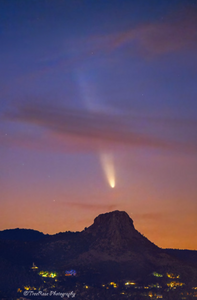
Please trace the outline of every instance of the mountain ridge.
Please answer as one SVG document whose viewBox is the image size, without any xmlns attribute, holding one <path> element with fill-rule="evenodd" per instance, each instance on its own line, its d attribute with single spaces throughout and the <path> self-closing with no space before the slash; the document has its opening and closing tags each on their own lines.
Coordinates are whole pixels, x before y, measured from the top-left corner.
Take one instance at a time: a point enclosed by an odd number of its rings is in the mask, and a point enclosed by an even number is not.
<svg viewBox="0 0 197 300">
<path fill-rule="evenodd" d="M 189 269 L 191 266 L 191 261 L 197 259 L 197 251 L 188 256 L 188 260 L 178 252 L 168 251 L 159 247 L 150 241 L 134 228 L 133 221 L 126 212 L 116 210 L 108 213 L 101 214 L 95 218 L 92 225 L 80 232 L 66 232 L 53 235 L 45 235 L 37 231 L 35 231 L 39 238 L 35 240 L 10 240 L 2 239 L 0 233 L 0 241 L 1 247 L 0 258 L 5 259 L 17 264 L 17 260 L 22 264 L 30 266 L 34 262 L 42 268 L 49 268 L 62 270 L 68 267 L 87 270 L 93 268 L 98 270 L 107 268 L 110 270 L 111 266 L 116 269 L 122 274 L 127 270 L 132 274 L 143 273 L 145 269 L 147 273 L 152 271 L 172 268 L 176 268 L 181 269 L 181 262 L 188 265 Z M 12 230 L 12 233 L 20 231 L 24 233 L 24 229 Z M 26 230 L 26 233 L 32 233 L 32 230 Z"/>
</svg>

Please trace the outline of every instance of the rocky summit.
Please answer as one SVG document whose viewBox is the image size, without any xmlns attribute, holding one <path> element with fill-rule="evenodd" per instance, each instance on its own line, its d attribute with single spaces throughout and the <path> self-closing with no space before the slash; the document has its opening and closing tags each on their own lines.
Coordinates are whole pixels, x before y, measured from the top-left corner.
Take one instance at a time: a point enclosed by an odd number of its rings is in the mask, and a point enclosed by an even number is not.
<svg viewBox="0 0 197 300">
<path fill-rule="evenodd" d="M 89 235 L 92 242 L 90 246 L 91 249 L 95 249 L 103 251 L 107 251 L 111 252 L 113 250 L 118 251 L 118 255 L 123 255 L 129 251 L 138 251 L 150 249 L 150 251 L 158 250 L 159 248 L 152 243 L 146 238 L 137 231 L 133 225 L 133 221 L 126 212 L 122 211 L 116 211 L 118 210 L 108 213 L 102 214 L 95 218 L 94 222 L 85 232 L 85 234 Z"/>
<path fill-rule="evenodd" d="M 0 257 L 1 269 L 5 270 L 9 269 L 29 269 L 33 262 L 41 269 L 46 270 L 54 270 L 61 272 L 66 269 L 76 269 L 79 273 L 100 274 L 99 276 L 118 277 L 129 277 L 134 278 L 150 274 L 156 270 L 162 272 L 171 270 L 191 276 L 196 277 L 197 271 L 192 265 L 180 260 L 163 249 L 160 248 L 150 241 L 134 228 L 133 221 L 126 212 L 118 210 L 103 214 L 96 217 L 93 224 L 81 232 L 66 232 L 53 235 L 39 236 L 39 240 L 25 241 L 0 239 L 1 247 Z"/>
</svg>

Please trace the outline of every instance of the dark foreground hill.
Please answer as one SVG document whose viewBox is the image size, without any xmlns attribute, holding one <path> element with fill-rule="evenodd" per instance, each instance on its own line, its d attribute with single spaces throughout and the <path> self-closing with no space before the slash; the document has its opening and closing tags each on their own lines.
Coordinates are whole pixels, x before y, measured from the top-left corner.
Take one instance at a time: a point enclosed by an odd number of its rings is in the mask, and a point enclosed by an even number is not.
<svg viewBox="0 0 197 300">
<path fill-rule="evenodd" d="M 36 241 L 42 239 L 45 235 L 41 232 L 35 230 L 29 229 L 21 229 L 17 228 L 15 229 L 8 229 L 1 231 L 0 232 L 0 240 L 19 241 Z"/>
<path fill-rule="evenodd" d="M 187 255 L 180 255 L 181 252 L 166 250 L 159 248 L 136 230 L 131 219 L 126 212 L 118 211 L 113 212 L 102 214 L 96 217 L 92 225 L 81 232 L 67 232 L 54 235 L 44 235 L 38 232 L 26 231 L 19 233 L 19 229 L 11 232 L 0 233 L 0 289 L 12 288 L 15 289 L 19 286 L 26 284 L 33 284 L 37 279 L 31 269 L 33 262 L 39 267 L 39 270 L 45 270 L 62 273 L 69 269 L 75 269 L 80 277 L 93 282 L 97 280 L 119 280 L 129 278 L 136 280 L 144 280 L 148 276 L 154 272 L 164 273 L 169 272 L 177 274 L 181 274 L 181 278 L 191 283 L 197 281 L 197 267 L 192 262 L 191 256 L 195 261 L 196 253 L 192 252 L 193 256 L 188 255 L 189 259 L 187 261 Z M 17 234 L 13 237 L 14 232 Z"/>
</svg>

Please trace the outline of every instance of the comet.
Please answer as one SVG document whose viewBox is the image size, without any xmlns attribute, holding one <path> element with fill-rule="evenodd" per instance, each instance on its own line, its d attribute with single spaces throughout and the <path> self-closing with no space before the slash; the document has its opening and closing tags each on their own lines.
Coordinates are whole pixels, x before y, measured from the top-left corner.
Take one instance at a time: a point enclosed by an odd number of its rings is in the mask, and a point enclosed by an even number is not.
<svg viewBox="0 0 197 300">
<path fill-rule="evenodd" d="M 101 153 L 100 156 L 101 163 L 105 176 L 110 187 L 113 188 L 115 187 L 115 171 L 113 158 L 112 154 L 106 153 Z"/>
<path fill-rule="evenodd" d="M 89 112 L 97 113 L 99 112 L 100 113 L 104 111 L 106 112 L 106 107 L 100 104 L 102 103 L 98 101 L 97 91 L 96 87 L 93 82 L 90 81 L 90 77 L 86 74 L 80 72 L 80 70 L 76 70 L 76 76 L 79 88 L 81 92 L 81 94 L 84 106 L 86 107 Z M 113 157 L 111 153 L 102 152 L 101 148 L 100 151 L 99 155 L 100 161 L 106 178 L 108 183 L 111 188 L 115 188 L 115 171 Z"/>
</svg>

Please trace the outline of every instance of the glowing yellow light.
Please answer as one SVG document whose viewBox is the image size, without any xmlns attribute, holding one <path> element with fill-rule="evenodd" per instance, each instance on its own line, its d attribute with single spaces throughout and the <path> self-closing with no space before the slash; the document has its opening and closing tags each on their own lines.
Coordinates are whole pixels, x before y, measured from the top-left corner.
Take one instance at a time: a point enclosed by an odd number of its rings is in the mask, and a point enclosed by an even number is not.
<svg viewBox="0 0 197 300">
<path fill-rule="evenodd" d="M 111 285 L 115 288 L 117 288 L 117 284 L 114 282 L 110 282 L 109 285 Z"/>
<path fill-rule="evenodd" d="M 101 153 L 100 156 L 102 167 L 107 180 L 111 188 L 114 188 L 115 186 L 115 172 L 113 158 L 111 154 L 107 153 Z"/>
<path fill-rule="evenodd" d="M 43 277 L 48 277 L 53 278 L 57 276 L 57 274 L 52 272 L 50 273 L 46 271 L 41 271 L 40 270 L 39 275 Z"/>
<path fill-rule="evenodd" d="M 180 275 L 175 275 L 172 273 L 168 273 L 166 274 L 168 278 L 174 279 L 178 278 L 176 279 L 180 278 Z"/>
<path fill-rule="evenodd" d="M 126 285 L 136 285 L 136 283 L 134 282 L 129 281 L 124 284 Z"/>
<path fill-rule="evenodd" d="M 185 285 L 185 283 L 173 281 L 174 282 L 167 283 L 167 286 L 170 287 L 176 287 Z"/>
</svg>

